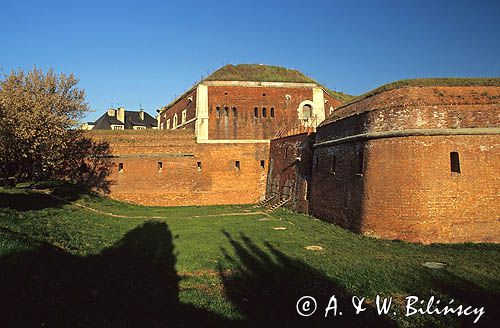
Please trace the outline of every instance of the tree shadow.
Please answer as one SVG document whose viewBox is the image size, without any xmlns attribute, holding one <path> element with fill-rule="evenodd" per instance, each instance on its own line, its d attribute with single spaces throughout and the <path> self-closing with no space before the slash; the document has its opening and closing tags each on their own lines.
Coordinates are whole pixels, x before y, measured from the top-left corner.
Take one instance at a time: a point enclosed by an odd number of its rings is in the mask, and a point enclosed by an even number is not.
<svg viewBox="0 0 500 328">
<path fill-rule="evenodd" d="M 110 193 L 110 187 L 114 182 L 108 178 L 114 165 L 112 160 L 112 156 L 109 143 L 105 141 L 96 141 L 91 138 L 77 134 L 74 141 L 67 151 L 67 155 L 59 171 L 57 176 L 61 179 L 91 190 L 106 194 Z"/>
<path fill-rule="evenodd" d="M 240 235 L 242 242 L 238 242 L 228 233 L 223 231 L 234 249 L 237 258 L 232 257 L 226 250 L 222 249 L 226 260 L 234 270 L 229 270 L 219 265 L 219 274 L 223 282 L 226 295 L 237 308 L 246 317 L 245 324 L 249 326 L 266 325 L 271 324 L 276 327 L 315 326 L 322 326 L 343 325 L 352 327 L 377 326 L 390 327 L 395 325 L 388 317 L 376 315 L 375 309 L 367 305 L 367 310 L 356 316 L 351 301 L 352 295 L 333 278 L 328 277 L 321 272 L 299 260 L 292 259 L 284 254 L 268 243 L 265 244 L 265 249 L 261 249 L 244 234 Z M 317 304 L 317 311 L 309 317 L 303 317 L 298 314 L 296 308 L 297 300 L 306 295 L 315 297 Z M 325 310 L 333 294 L 338 302 L 338 311 L 343 313 L 333 316 L 334 310 L 330 311 L 325 319 Z"/>
<path fill-rule="evenodd" d="M 86 195 L 94 193 L 87 186 L 81 185 L 75 185 L 70 183 L 59 181 L 43 181 L 16 189 L 7 191 L 0 190 L 0 208 L 8 208 L 19 211 L 26 211 L 41 210 L 47 208 L 60 208 L 66 204 L 77 200 Z"/>
<path fill-rule="evenodd" d="M 0 318 L 0 326 L 92 327 L 97 326 L 142 327 L 158 327 L 192 325 L 209 326 L 220 322 L 220 318 L 210 312 L 180 303 L 178 295 L 179 291 L 179 278 L 175 269 L 176 257 L 173 252 L 172 235 L 167 225 L 163 222 L 149 221 L 130 231 L 119 241 L 99 254 L 83 257 L 73 255 L 59 248 L 45 244 L 37 244 L 33 250 L 10 254 L 0 259 L 0 301 L 3 314 Z"/>
</svg>

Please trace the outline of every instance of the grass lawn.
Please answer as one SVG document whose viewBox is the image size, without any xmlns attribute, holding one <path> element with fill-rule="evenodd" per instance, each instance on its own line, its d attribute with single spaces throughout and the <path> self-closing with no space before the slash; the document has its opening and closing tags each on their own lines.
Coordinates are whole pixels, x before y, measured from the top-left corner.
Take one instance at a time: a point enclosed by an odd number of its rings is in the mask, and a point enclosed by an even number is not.
<svg viewBox="0 0 500 328">
<path fill-rule="evenodd" d="M 0 326 L 73 327 L 106 326 L 130 327 L 211 326 L 378 326 L 429 327 L 472 326 L 476 315 L 416 315 L 405 317 L 406 296 L 414 295 L 426 301 L 433 295 L 445 305 L 453 298 L 455 306 L 462 304 L 485 308 L 485 313 L 475 326 L 492 326 L 499 319 L 497 307 L 500 303 L 500 246 L 485 244 L 423 245 L 366 238 L 307 216 L 280 210 L 266 214 L 264 209 L 244 206 L 178 207 L 167 208 L 135 206 L 97 197 L 69 187 L 57 187 L 53 194 L 71 200 L 71 204 L 42 193 L 23 188 L 0 189 L 0 289 L 1 307 Z M 319 308 L 311 317 L 300 317 L 296 312 L 297 299 L 305 295 L 315 296 Z M 394 299 L 390 315 L 376 315 L 376 294 Z M 323 317 L 330 295 L 335 295 L 342 315 Z M 350 301 L 353 296 L 364 297 L 367 310 L 356 315 Z M 446 262 L 447 268 L 438 270 L 421 266 L 428 261 Z M 305 246 L 321 246 L 323 250 L 307 250 Z"/>
</svg>

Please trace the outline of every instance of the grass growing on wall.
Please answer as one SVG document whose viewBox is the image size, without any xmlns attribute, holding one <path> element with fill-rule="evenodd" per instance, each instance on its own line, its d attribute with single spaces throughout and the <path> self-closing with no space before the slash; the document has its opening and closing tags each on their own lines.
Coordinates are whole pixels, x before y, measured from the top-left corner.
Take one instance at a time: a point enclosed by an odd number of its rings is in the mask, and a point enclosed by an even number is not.
<svg viewBox="0 0 500 328">
<path fill-rule="evenodd" d="M 414 79 L 405 79 L 389 83 L 381 86 L 375 89 L 354 98 L 349 103 L 360 101 L 383 92 L 395 89 L 407 87 L 426 87 L 449 86 L 500 86 L 500 78 L 418 78 Z"/>
<path fill-rule="evenodd" d="M 267 215 L 262 209 L 244 205 L 170 208 L 138 206 L 109 200 L 69 186 L 60 187 L 53 185 L 52 193 L 73 202 L 69 204 L 49 195 L 22 188 L 0 190 L 0 293 L 4 325 L 31 326 L 148 326 L 284 326 L 355 326 L 448 327 L 472 324 L 472 317 L 438 316 L 404 316 L 404 296 L 415 295 L 427 300 L 432 295 L 444 300 L 455 299 L 455 303 L 486 307 L 486 314 L 478 322 L 486 325 L 494 323 L 500 292 L 500 246 L 487 244 L 423 245 L 373 239 L 354 234 L 311 217 L 280 210 Z M 298 316 L 295 309 L 296 301 L 303 295 L 315 296 L 319 307 L 315 315 L 305 318 Z M 393 297 L 397 315 L 377 316 L 374 311 L 374 299 L 377 294 Z M 324 318 L 324 308 L 332 294 L 338 297 L 343 316 Z M 358 316 L 352 311 L 351 298 L 355 295 L 367 298 L 369 309 Z M 446 269 L 434 270 L 421 266 L 430 260 L 446 263 Z M 306 250 L 305 246 L 321 246 L 323 250 L 316 251 Z"/>
</svg>

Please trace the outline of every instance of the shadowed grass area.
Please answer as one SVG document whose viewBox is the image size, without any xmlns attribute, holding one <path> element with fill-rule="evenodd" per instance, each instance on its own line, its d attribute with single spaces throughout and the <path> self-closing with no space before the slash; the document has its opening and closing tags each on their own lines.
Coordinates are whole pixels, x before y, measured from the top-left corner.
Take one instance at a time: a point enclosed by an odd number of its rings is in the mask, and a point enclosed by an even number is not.
<svg viewBox="0 0 500 328">
<path fill-rule="evenodd" d="M 496 307 L 500 300 L 499 274 L 500 246 L 487 244 L 421 245 L 362 237 L 310 217 L 279 210 L 268 216 L 259 213 L 262 209 L 244 206 L 188 207 L 165 208 L 136 206 L 113 201 L 80 191 L 67 186 L 51 191 L 78 203 L 112 213 L 144 218 L 116 218 L 63 202 L 49 200 L 50 196 L 37 194 L 27 189 L 0 189 L 0 288 L 4 314 L 0 320 L 1 326 L 107 326 L 242 326 L 269 325 L 286 327 L 293 326 L 380 326 L 429 327 L 472 326 L 473 317 L 404 315 L 404 297 L 414 295 L 426 299 L 433 295 L 445 302 L 453 298 L 456 303 L 485 307 L 486 313 L 476 326 L 492 326 L 498 318 Z M 315 296 L 318 302 L 318 312 L 304 319 L 295 313 L 295 303 L 303 295 Z M 374 299 L 377 294 L 393 297 L 395 315 L 376 316 Z M 338 298 L 343 316 L 324 318 L 324 308 L 333 293 Z M 351 305 L 351 298 L 355 295 L 366 298 L 368 310 L 356 316 Z M 444 270 L 432 270 L 421 265 L 429 260 L 448 264 Z M 311 245 L 321 245 L 323 250 L 311 251 L 304 248 Z M 152 221 L 151 216 L 164 217 Z M 226 217 L 227 213 L 242 213 Z M 283 226 L 286 230 L 273 230 Z"/>
</svg>

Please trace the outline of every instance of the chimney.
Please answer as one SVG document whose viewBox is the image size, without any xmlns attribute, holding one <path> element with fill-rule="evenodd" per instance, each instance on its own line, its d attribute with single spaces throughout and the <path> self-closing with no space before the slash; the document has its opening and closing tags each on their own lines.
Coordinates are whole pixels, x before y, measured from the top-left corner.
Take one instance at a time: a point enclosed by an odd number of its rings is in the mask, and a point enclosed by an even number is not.
<svg viewBox="0 0 500 328">
<path fill-rule="evenodd" d="M 116 115 L 116 113 L 115 109 L 111 108 L 110 107 L 107 111 L 107 115 L 113 117 L 117 116 Z"/>
<path fill-rule="evenodd" d="M 139 114 L 139 115 L 142 121 L 143 119 L 144 121 L 144 113 L 143 109 L 140 109 Z"/>
<path fill-rule="evenodd" d="M 125 119 L 125 111 L 124 107 L 119 107 L 116 112 L 116 116 L 117 120 L 123 123 L 124 123 Z"/>
</svg>

